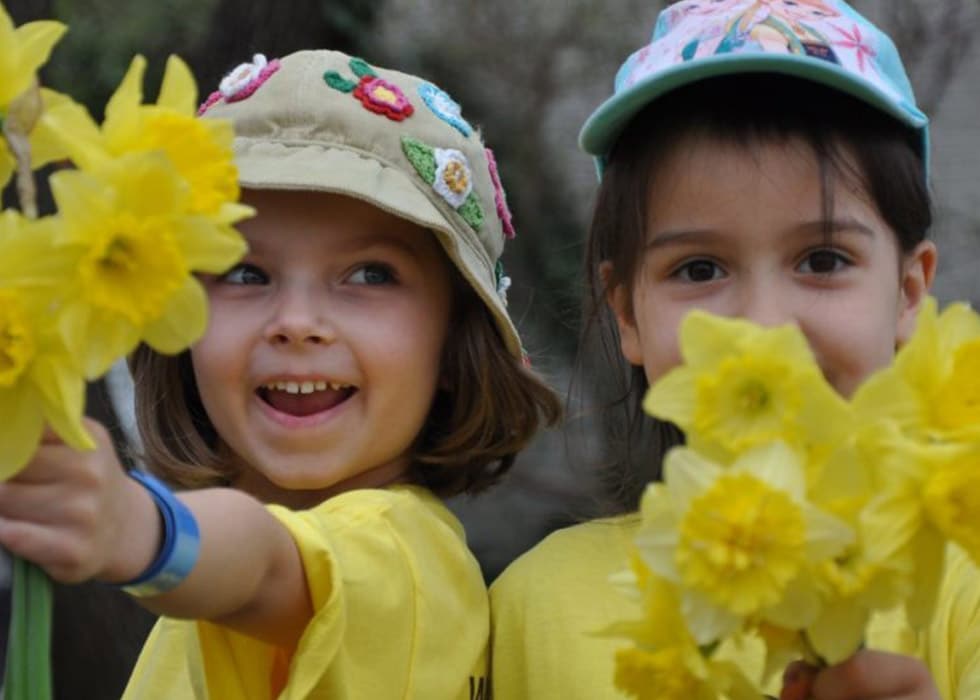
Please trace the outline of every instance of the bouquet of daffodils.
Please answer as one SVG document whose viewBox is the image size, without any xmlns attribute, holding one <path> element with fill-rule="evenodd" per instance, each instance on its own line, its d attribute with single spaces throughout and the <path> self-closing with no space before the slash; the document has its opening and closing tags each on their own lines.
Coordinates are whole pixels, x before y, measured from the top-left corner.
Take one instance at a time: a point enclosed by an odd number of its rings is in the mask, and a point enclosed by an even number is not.
<svg viewBox="0 0 980 700">
<path fill-rule="evenodd" d="M 202 335 L 206 322 L 206 296 L 194 272 L 223 273 L 243 255 L 246 244 L 232 226 L 253 212 L 237 202 L 239 191 L 231 147 L 233 134 L 230 123 L 196 118 L 197 88 L 189 69 L 178 57 L 169 58 L 157 104 L 143 104 L 142 87 L 145 60 L 137 56 L 107 106 L 101 126 L 68 96 L 40 87 L 36 75 L 66 28 L 54 21 L 35 21 L 16 28 L 0 4 L 0 190 L 14 185 L 20 208 L 0 211 L 0 479 L 10 478 L 32 458 L 46 424 L 68 444 L 80 450 L 95 446 L 82 423 L 85 382 L 99 376 L 143 341 L 162 353 L 179 353 Z M 44 575 L 22 562 L 15 562 L 13 616 L 5 690 L 7 698 L 44 698 L 50 694 L 46 663 L 51 596 Z M 33 171 L 52 162 L 64 165 L 48 178 L 57 212 L 38 219 Z"/>
<path fill-rule="evenodd" d="M 969 556 L 980 563 L 980 317 L 965 304 L 951 304 L 941 315 L 930 298 L 920 312 L 915 333 L 889 366 L 872 376 L 846 401 L 826 383 L 802 333 L 794 326 L 765 329 L 745 321 L 691 312 L 679 330 L 683 364 L 657 381 L 644 400 L 647 413 L 680 426 L 687 442 L 666 455 L 662 483 L 650 484 L 641 503 L 642 521 L 629 570 L 615 577 L 616 584 L 643 602 L 643 619 L 616 623 L 603 633 L 633 642 L 616 654 L 616 686 L 636 698 L 758 698 L 775 672 L 797 657 L 818 664 L 837 663 L 861 648 L 873 613 L 900 608 L 914 630 L 929 623 L 948 556 Z"/>
</svg>

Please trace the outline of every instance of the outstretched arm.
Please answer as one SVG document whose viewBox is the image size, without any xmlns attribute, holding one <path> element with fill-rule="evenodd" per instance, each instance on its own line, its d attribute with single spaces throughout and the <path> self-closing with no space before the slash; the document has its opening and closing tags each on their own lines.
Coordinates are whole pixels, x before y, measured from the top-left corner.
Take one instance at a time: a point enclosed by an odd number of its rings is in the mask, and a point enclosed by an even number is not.
<svg viewBox="0 0 980 700">
<path fill-rule="evenodd" d="M 113 583 L 131 580 L 145 570 L 160 549 L 162 528 L 157 506 L 146 489 L 124 473 L 106 430 L 93 420 L 85 423 L 97 442 L 96 451 L 76 452 L 49 433 L 30 464 L 12 480 L 0 484 L 0 545 L 42 567 L 55 579 L 69 584 L 93 578 Z M 155 613 L 182 618 L 207 619 L 288 649 L 296 644 L 313 612 L 300 555 L 289 533 L 256 499 L 234 489 L 210 489 L 180 494 L 197 521 L 201 538 L 200 556 L 189 576 L 177 587 L 161 595 L 138 600 Z"/>
</svg>

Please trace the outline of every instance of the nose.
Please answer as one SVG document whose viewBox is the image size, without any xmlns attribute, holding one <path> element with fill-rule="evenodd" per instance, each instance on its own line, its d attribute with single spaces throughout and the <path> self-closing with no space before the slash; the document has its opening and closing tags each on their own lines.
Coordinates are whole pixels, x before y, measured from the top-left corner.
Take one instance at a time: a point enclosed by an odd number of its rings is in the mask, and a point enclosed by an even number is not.
<svg viewBox="0 0 980 700">
<path fill-rule="evenodd" d="M 773 327 L 793 323 L 797 321 L 792 305 L 792 299 L 789 290 L 780 290 L 778 286 L 771 281 L 757 279 L 748 284 L 743 286 L 739 293 L 737 315 L 764 327 Z"/>
<path fill-rule="evenodd" d="M 273 312 L 267 323 L 265 333 L 267 341 L 276 345 L 305 344 L 326 344 L 335 339 L 335 332 L 326 312 L 327 305 L 321 295 L 316 295 L 304 288 L 283 289 L 278 296 Z"/>
</svg>

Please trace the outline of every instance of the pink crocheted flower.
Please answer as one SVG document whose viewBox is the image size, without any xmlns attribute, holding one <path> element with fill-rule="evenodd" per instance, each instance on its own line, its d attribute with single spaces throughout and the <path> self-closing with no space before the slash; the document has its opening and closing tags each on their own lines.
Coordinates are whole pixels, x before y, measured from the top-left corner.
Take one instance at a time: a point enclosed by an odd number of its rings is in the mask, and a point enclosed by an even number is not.
<svg viewBox="0 0 980 700">
<path fill-rule="evenodd" d="M 501 220 L 503 232 L 507 240 L 512 239 L 516 237 L 516 232 L 513 225 L 512 215 L 506 201 L 506 196 L 499 175 L 495 158 L 491 149 L 485 148 L 491 178 L 495 191 L 495 203 L 498 216 Z"/>
<path fill-rule="evenodd" d="M 277 58 L 269 62 L 263 54 L 254 54 L 252 62 L 242 63 L 229 73 L 221 82 L 217 91 L 213 92 L 201 106 L 198 111 L 198 115 L 202 115 L 216 103 L 223 100 L 229 103 L 243 100 L 250 96 L 272 75 L 280 69 L 280 62 Z"/>
<path fill-rule="evenodd" d="M 374 76 L 364 75 L 352 93 L 368 110 L 385 116 L 396 121 L 401 121 L 413 114 L 414 109 L 400 88 L 384 79 Z"/>
</svg>

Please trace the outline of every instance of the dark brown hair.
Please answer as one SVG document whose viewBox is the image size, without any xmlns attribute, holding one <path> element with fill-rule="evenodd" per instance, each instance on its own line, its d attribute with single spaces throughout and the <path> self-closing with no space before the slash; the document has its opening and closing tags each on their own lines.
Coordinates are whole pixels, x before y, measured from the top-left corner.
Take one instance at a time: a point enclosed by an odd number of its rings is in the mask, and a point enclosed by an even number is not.
<svg viewBox="0 0 980 700">
<path fill-rule="evenodd" d="M 441 496 L 476 492 L 499 480 L 542 424 L 553 425 L 561 418 L 561 402 L 552 389 L 508 351 L 487 308 L 452 267 L 454 295 L 453 315 L 442 361 L 443 388 L 438 389 L 427 420 L 413 450 L 409 479 Z M 189 351 L 173 356 L 164 356 L 143 345 L 129 359 L 136 388 L 136 417 L 147 466 L 167 481 L 184 489 L 230 484 L 238 469 L 207 415 L 197 389 Z"/>
<path fill-rule="evenodd" d="M 660 461 L 669 448 L 682 442 L 683 436 L 674 426 L 645 416 L 640 406 L 648 385 L 642 367 L 629 367 L 620 353 L 617 326 L 606 304 L 608 290 L 621 285 L 632 289 L 645 242 L 648 194 L 659 164 L 688 137 L 701 135 L 742 147 L 749 153 L 758 143 L 785 143 L 798 138 L 816 154 L 822 187 L 824 218 L 832 221 L 834 178 L 839 177 L 864 190 L 894 233 L 903 252 L 909 252 L 924 239 L 933 219 L 919 136 L 891 117 L 848 95 L 799 78 L 772 74 L 742 74 L 709 79 L 677 89 L 649 105 L 626 126 L 605 162 L 586 247 L 585 271 L 588 287 L 582 345 L 600 356 L 592 364 L 603 362 L 613 369 L 615 388 L 606 390 L 605 437 L 613 466 L 609 479 L 615 511 L 635 508 L 643 484 L 659 475 Z M 609 261 L 610 274 L 603 280 L 599 271 L 601 263 Z"/>
</svg>

